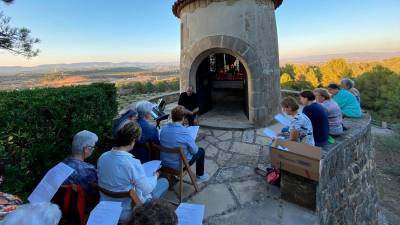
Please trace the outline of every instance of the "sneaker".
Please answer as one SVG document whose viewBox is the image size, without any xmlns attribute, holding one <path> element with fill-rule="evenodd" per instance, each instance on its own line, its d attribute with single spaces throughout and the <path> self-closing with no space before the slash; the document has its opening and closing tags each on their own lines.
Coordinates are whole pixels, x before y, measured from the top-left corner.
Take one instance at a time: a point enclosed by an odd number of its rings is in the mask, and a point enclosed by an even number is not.
<svg viewBox="0 0 400 225">
<path fill-rule="evenodd" d="M 201 176 L 197 176 L 197 184 L 203 183 L 209 180 L 209 175 L 205 173 Z"/>
</svg>

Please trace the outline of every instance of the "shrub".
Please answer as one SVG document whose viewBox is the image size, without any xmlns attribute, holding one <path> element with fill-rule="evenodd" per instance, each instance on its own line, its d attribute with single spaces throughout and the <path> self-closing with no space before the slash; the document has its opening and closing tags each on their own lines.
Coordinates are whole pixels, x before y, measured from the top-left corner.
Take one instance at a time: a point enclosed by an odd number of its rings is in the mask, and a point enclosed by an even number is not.
<svg viewBox="0 0 400 225">
<path fill-rule="evenodd" d="M 179 90 L 179 79 L 175 78 L 171 79 L 151 82 L 150 81 L 144 82 L 137 81 L 129 82 L 119 82 L 115 85 L 119 88 L 130 89 L 131 92 L 135 94 L 145 94 L 157 92 L 175 91 Z"/>
<path fill-rule="evenodd" d="M 6 92 L 0 93 L 0 159 L 5 162 L 5 178 L 1 191 L 17 194 L 24 198 L 29 194 L 48 170 L 50 168 L 65 158 L 70 152 L 70 148 L 73 135 L 77 132 L 85 129 L 95 132 L 99 137 L 99 147 L 90 159 L 93 163 L 103 151 L 109 149 L 113 118 L 117 114 L 116 90 L 113 84 L 94 84 L 86 86 L 51 88 Z"/>
</svg>

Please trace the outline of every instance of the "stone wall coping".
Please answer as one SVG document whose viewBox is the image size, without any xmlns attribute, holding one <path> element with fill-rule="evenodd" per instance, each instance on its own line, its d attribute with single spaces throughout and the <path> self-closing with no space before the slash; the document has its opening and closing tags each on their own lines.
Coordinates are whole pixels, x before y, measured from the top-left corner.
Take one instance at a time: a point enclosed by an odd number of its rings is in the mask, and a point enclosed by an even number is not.
<svg viewBox="0 0 400 225">
<path fill-rule="evenodd" d="M 329 160 L 330 156 L 331 158 L 334 153 L 335 155 L 335 151 L 340 149 L 359 139 L 367 133 L 370 129 L 371 120 L 371 116 L 368 114 L 363 114 L 361 118 L 345 118 L 343 121 L 344 125 L 348 130 L 345 131 L 344 134 L 336 138 L 335 139 L 336 143 L 328 145 L 322 149 L 321 159 L 325 160 Z"/>
</svg>

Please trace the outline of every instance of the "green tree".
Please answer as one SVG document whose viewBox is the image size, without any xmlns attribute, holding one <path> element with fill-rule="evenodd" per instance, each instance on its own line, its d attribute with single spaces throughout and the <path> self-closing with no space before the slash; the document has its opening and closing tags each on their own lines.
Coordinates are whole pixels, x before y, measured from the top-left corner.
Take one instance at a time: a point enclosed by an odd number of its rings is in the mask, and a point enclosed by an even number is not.
<svg viewBox="0 0 400 225">
<path fill-rule="evenodd" d="M 343 78 L 352 76 L 352 72 L 350 67 L 344 59 L 334 59 L 329 61 L 325 64 L 321 66 L 322 80 L 322 82 L 323 86 L 327 86 L 331 83 L 339 83 Z"/>
<path fill-rule="evenodd" d="M 3 49 L 15 54 L 24 56 L 28 58 L 36 56 L 39 52 L 39 49 L 34 49 L 34 44 L 40 43 L 40 40 L 36 38 L 32 38 L 30 35 L 31 31 L 26 28 L 16 28 L 11 26 L 10 23 L 11 18 L 6 16 L 0 11 L 0 49 Z M 8 4 L 12 3 L 14 0 L 0 0 Z"/>
<path fill-rule="evenodd" d="M 293 78 L 287 73 L 282 73 L 280 77 L 280 83 L 282 84 L 293 80 Z"/>
<path fill-rule="evenodd" d="M 377 119 L 395 122 L 400 122 L 400 76 L 387 68 L 380 65 L 378 65 L 370 71 L 363 74 L 359 77 L 356 80 L 357 87 L 361 94 L 361 102 L 364 108 L 371 110 L 372 115 Z"/>
<path fill-rule="evenodd" d="M 295 66 L 294 64 L 295 80 L 298 81 L 304 81 L 305 79 L 308 67 L 307 65 L 303 64 L 296 64 Z"/>
<path fill-rule="evenodd" d="M 313 67 L 309 67 L 305 75 L 305 81 L 309 82 L 314 88 L 318 87 L 320 83 L 319 78 L 318 80 L 317 74 Z"/>
<path fill-rule="evenodd" d="M 294 66 L 291 64 L 286 64 L 285 66 L 281 67 L 281 74 L 285 74 L 284 73 L 288 74 L 291 78 L 292 80 L 296 78 L 295 77 Z"/>
</svg>

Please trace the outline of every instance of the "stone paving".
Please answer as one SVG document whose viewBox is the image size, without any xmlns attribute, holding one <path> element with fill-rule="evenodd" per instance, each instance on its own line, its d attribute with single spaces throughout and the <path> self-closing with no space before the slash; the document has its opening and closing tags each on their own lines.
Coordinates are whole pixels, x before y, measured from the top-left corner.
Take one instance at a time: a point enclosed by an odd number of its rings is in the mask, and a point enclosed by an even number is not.
<svg viewBox="0 0 400 225">
<path fill-rule="evenodd" d="M 312 225 L 316 223 L 317 219 L 314 212 L 286 202 L 280 199 L 280 191 L 278 187 L 267 184 L 262 177 L 255 174 L 253 169 L 260 164 L 265 164 L 269 162 L 269 150 L 268 146 L 270 140 L 262 135 L 262 129 L 241 131 L 231 131 L 201 128 L 199 132 L 197 144 L 206 150 L 205 170 L 210 176 L 210 181 L 200 185 L 200 192 L 196 193 L 192 185 L 184 184 L 183 202 L 197 203 L 206 205 L 205 210 L 204 224 L 212 225 L 210 224 L 222 225 L 227 224 L 248 225 L 289 225 L 294 224 L 299 225 L 303 224 L 308 225 Z M 164 198 L 177 202 L 178 200 L 178 188 L 179 184 L 177 184 L 169 190 Z M 277 130 L 278 126 L 271 127 Z M 194 172 L 196 168 L 192 166 Z M 188 177 L 184 178 L 189 181 Z"/>
</svg>

